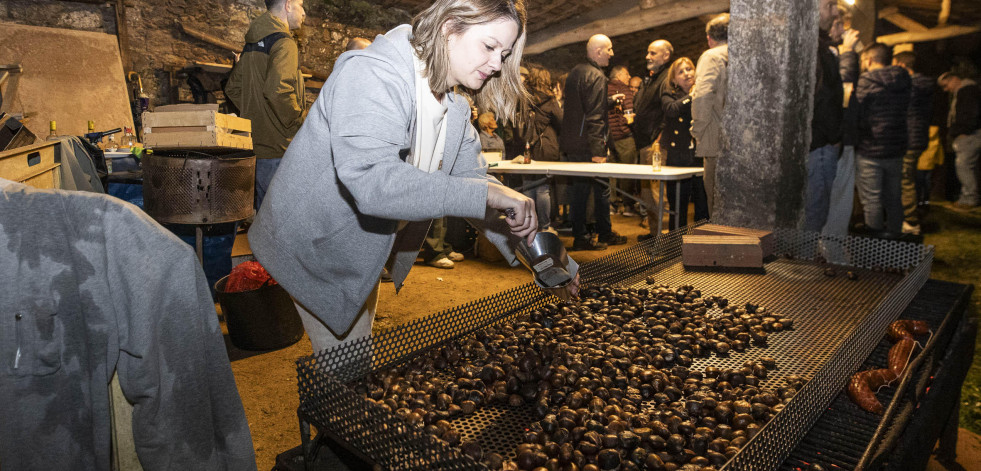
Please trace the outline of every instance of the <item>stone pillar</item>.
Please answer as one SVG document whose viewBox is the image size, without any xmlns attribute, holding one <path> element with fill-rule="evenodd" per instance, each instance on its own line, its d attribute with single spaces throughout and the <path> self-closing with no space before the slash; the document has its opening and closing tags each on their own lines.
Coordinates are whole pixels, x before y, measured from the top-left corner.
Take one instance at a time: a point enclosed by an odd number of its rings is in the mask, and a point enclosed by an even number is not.
<svg viewBox="0 0 981 471">
<path fill-rule="evenodd" d="M 802 221 L 806 180 L 805 159 L 808 154 L 818 38 L 818 0 L 732 0 L 729 32 L 729 81 L 724 119 L 727 144 L 718 160 L 716 197 L 711 219 L 716 223 L 764 228 L 799 227 Z"/>
</svg>

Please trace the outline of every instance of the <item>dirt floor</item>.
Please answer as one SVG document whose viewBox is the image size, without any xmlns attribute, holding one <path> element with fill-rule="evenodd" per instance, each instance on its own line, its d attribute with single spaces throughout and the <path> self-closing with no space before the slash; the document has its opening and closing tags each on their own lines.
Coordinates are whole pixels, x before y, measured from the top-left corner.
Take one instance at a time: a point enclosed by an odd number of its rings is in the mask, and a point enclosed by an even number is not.
<svg viewBox="0 0 981 471">
<path fill-rule="evenodd" d="M 237 349 L 231 345 L 226 336 L 232 367 L 250 425 L 259 469 L 268 470 L 274 465 L 276 455 L 301 444 L 296 413 L 298 398 L 295 362 L 297 358 L 311 354 L 311 346 L 306 336 L 293 346 L 270 352 L 249 352 Z M 455 265 L 454 269 L 438 269 L 417 263 L 397 297 L 392 284 L 382 284 L 375 329 L 384 329 L 494 294 L 531 281 L 530 274 L 522 268 L 510 268 L 502 262 L 490 263 L 468 255 L 468 259 Z M 962 428 L 962 436 L 970 440 L 963 443 L 965 453 L 960 454 L 961 469 L 979 469 L 979 449 L 977 436 Z M 648 232 L 640 226 L 638 217 L 613 216 L 614 229 L 629 238 L 628 244 L 636 244 L 638 235 Z M 586 262 L 612 253 L 623 246 L 616 246 L 605 251 L 591 252 L 571 252 L 578 262 Z M 571 238 L 567 234 L 562 237 L 567 246 L 571 246 Z M 967 283 L 976 283 L 978 280 L 961 280 Z"/>
</svg>

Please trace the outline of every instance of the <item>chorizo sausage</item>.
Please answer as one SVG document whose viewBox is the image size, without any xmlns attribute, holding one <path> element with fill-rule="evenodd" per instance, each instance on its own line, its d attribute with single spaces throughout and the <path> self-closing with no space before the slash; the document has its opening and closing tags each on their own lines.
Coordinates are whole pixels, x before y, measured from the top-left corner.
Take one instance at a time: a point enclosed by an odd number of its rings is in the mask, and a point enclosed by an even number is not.
<svg viewBox="0 0 981 471">
<path fill-rule="evenodd" d="M 875 395 L 877 389 L 890 381 L 891 373 L 890 369 L 877 369 L 875 370 L 867 370 L 856 373 L 852 376 L 849 382 L 848 391 L 849 396 L 855 404 L 864 410 L 880 415 L 883 413 L 884 409 L 882 405 L 878 400 Z"/>
<path fill-rule="evenodd" d="M 890 324 L 887 330 L 887 334 L 893 342 L 906 338 L 907 339 L 914 339 L 914 335 L 921 335 L 929 332 L 929 327 L 925 322 L 917 320 L 897 320 Z"/>
<path fill-rule="evenodd" d="M 914 340 L 908 339 L 902 339 L 890 348 L 888 358 L 888 368 L 895 377 L 899 377 L 906 368 L 910 355 L 915 344 Z"/>
</svg>

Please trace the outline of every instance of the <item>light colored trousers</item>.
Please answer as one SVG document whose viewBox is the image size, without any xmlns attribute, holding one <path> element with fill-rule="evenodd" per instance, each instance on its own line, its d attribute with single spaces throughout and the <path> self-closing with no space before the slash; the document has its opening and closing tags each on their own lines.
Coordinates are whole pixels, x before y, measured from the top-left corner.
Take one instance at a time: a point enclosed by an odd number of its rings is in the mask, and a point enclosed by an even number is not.
<svg viewBox="0 0 981 471">
<path fill-rule="evenodd" d="M 956 174 L 961 184 L 961 190 L 958 202 L 965 205 L 976 206 L 981 202 L 979 194 L 977 174 L 979 161 L 981 154 L 981 128 L 970 135 L 961 135 L 954 139 L 952 146 L 956 154 L 955 161 Z"/>
<path fill-rule="evenodd" d="M 340 334 L 335 333 L 321 321 L 313 315 L 299 303 L 295 302 L 296 307 L 312 345 L 314 354 L 326 349 L 332 348 L 343 343 L 365 337 L 370 336 L 373 322 L 377 309 L 377 303 L 380 283 L 376 281 L 375 287 L 368 296 L 352 326 L 348 331 Z"/>
</svg>

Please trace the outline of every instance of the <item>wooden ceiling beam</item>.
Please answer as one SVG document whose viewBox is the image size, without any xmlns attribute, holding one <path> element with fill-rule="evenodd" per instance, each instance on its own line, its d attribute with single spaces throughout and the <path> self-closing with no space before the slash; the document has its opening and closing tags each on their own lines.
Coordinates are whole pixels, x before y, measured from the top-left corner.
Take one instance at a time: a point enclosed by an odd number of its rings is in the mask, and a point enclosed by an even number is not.
<svg viewBox="0 0 981 471">
<path fill-rule="evenodd" d="M 942 0 L 941 5 L 940 13 L 938 15 L 938 26 L 945 26 L 949 18 L 951 4 L 950 0 Z"/>
<path fill-rule="evenodd" d="M 875 40 L 888 46 L 904 43 L 910 43 L 927 42 L 979 32 L 981 28 L 974 26 L 944 26 L 921 31 L 912 31 L 880 36 Z"/>
<path fill-rule="evenodd" d="M 614 0 L 602 8 L 591 11 L 582 15 L 530 34 L 524 50 L 526 54 L 536 54 L 569 44 L 585 41 L 594 34 L 603 34 L 612 37 L 644 30 L 663 25 L 698 17 L 707 14 L 723 12 L 729 10 L 729 0 L 683 0 L 664 3 L 654 8 L 640 9 L 637 0 Z"/>
<path fill-rule="evenodd" d="M 881 9 L 878 14 L 878 18 L 883 19 L 907 31 L 926 31 L 928 28 L 914 20 L 899 12 L 898 8 L 894 6 Z"/>
</svg>

